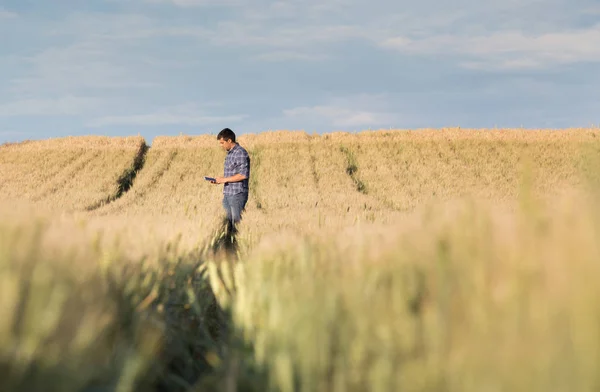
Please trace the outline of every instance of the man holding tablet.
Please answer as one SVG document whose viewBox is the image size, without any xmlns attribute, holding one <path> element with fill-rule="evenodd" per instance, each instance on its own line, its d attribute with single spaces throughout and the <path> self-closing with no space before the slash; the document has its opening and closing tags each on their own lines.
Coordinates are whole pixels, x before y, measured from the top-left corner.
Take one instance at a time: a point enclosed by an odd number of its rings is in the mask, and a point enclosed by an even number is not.
<svg viewBox="0 0 600 392">
<path fill-rule="evenodd" d="M 237 143 L 235 134 L 230 128 L 225 128 L 217 135 L 217 139 L 223 149 L 227 151 L 227 155 L 224 164 L 224 177 L 204 177 L 213 184 L 223 184 L 223 206 L 227 214 L 229 222 L 234 226 L 241 220 L 241 216 L 247 202 L 249 193 L 250 161 L 250 157 L 246 150 Z"/>
</svg>

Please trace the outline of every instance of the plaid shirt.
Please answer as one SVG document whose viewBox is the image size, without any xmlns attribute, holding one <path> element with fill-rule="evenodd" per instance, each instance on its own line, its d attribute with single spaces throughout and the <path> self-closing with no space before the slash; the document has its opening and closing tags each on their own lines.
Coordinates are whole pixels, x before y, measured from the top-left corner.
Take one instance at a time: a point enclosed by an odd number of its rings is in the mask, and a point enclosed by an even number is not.
<svg viewBox="0 0 600 392">
<path fill-rule="evenodd" d="M 249 155 L 245 149 L 238 144 L 236 144 L 227 154 L 224 165 L 224 177 L 229 177 L 237 174 L 241 174 L 247 177 L 245 180 L 238 182 L 224 184 L 223 191 L 223 195 L 232 195 L 249 191 L 250 163 Z"/>
</svg>

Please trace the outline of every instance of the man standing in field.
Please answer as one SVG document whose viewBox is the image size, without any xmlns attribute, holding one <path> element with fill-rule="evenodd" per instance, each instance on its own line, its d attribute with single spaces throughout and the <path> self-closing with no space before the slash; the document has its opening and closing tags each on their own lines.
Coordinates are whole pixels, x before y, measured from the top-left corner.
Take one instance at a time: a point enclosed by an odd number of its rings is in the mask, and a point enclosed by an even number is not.
<svg viewBox="0 0 600 392">
<path fill-rule="evenodd" d="M 241 220 L 241 216 L 247 202 L 249 193 L 250 159 L 249 155 L 246 150 L 237 143 L 235 134 L 230 128 L 225 128 L 217 135 L 217 139 L 223 149 L 227 151 L 227 155 L 224 164 L 224 177 L 218 177 L 210 183 L 217 184 L 223 184 L 223 206 L 226 212 L 229 222 L 234 226 Z"/>
</svg>

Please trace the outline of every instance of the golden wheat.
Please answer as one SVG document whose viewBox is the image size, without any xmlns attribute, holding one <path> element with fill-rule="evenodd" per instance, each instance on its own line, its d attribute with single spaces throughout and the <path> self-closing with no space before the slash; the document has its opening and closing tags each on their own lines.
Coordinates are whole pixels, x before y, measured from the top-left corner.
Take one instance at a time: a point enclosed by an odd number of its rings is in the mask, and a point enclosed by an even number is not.
<svg viewBox="0 0 600 392">
<path fill-rule="evenodd" d="M 396 226 L 390 225 L 347 230 L 318 239 L 274 235 L 253 250 L 245 261 L 237 265 L 229 287 L 235 294 L 231 297 L 218 290 L 224 304 L 233 306 L 236 323 L 256 351 L 255 358 L 270 370 L 274 390 L 285 391 L 387 391 L 391 390 L 428 391 L 438 390 L 461 391 L 500 390 L 531 391 L 592 390 L 599 380 L 594 370 L 600 350 L 600 341 L 595 331 L 600 321 L 597 305 L 598 290 L 592 279 L 600 273 L 597 261 L 600 256 L 600 215 L 590 200 L 567 199 L 562 203 L 501 214 L 488 204 L 458 204 L 435 207 Z M 225 281 L 215 279 L 213 287 L 226 286 Z"/>
<path fill-rule="evenodd" d="M 274 390 L 292 391 L 413 390 L 592 390 L 598 381 L 594 371 L 600 345 L 597 336 L 597 268 L 600 215 L 592 200 L 597 197 L 599 129 L 537 130 L 453 130 L 387 130 L 319 135 L 302 132 L 280 131 L 241 135 L 238 141 L 251 153 L 251 196 L 236 239 L 242 244 L 238 263 L 223 262 L 212 255 L 223 240 L 221 188 L 204 181 L 204 175 L 222 176 L 224 155 L 214 135 L 156 138 L 147 152 L 143 138 L 68 138 L 1 146 L 0 151 L 0 365 L 11 364 L 0 386 L 16 391 L 44 387 L 67 391 L 141 391 L 159 384 L 170 391 L 223 390 L 223 381 L 249 391 L 266 391 L 265 375 Z M 220 310 L 214 307 L 213 292 L 233 315 L 233 325 Z M 238 350 L 233 332 L 239 332 L 254 352 Z"/>
<path fill-rule="evenodd" d="M 116 197 L 119 192 L 119 180 L 133 169 L 135 159 L 142 153 L 146 143 L 142 137 L 111 138 L 110 137 L 72 137 L 21 143 L 0 147 L 0 197 L 7 199 L 27 199 L 37 203 L 44 208 L 59 210 L 75 211 L 98 206 Z"/>
</svg>

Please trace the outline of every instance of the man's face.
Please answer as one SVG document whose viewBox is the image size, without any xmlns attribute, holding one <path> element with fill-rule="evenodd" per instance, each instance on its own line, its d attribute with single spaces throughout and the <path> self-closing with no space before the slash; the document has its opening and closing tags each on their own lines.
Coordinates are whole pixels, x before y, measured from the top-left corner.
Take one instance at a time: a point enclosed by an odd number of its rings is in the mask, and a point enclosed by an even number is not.
<svg viewBox="0 0 600 392">
<path fill-rule="evenodd" d="M 226 139 L 222 138 L 218 140 L 220 144 L 220 145 L 225 151 L 229 151 L 234 145 L 234 143 L 230 139 L 224 140 Z"/>
</svg>

